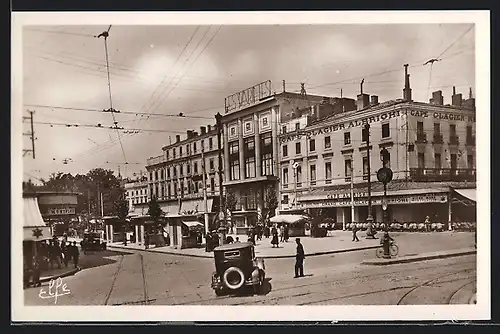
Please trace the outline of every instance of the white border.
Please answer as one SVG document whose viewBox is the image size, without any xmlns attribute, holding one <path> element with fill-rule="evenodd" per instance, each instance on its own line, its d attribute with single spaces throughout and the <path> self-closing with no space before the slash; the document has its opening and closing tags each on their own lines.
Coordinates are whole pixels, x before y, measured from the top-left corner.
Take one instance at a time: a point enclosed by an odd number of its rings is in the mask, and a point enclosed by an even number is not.
<svg viewBox="0 0 500 334">
<path fill-rule="evenodd" d="M 477 128 L 482 130 L 477 132 L 477 165 L 482 167 L 477 173 L 478 266 L 477 276 L 478 288 L 477 305 L 411 306 L 308 306 L 304 307 L 288 306 L 231 306 L 135 306 L 109 307 L 87 306 L 65 307 L 49 308 L 24 306 L 24 295 L 22 287 L 22 261 L 12 261 L 11 271 L 12 285 L 12 321 L 195 321 L 235 321 L 308 320 L 312 321 L 329 320 L 375 320 L 379 321 L 398 320 L 490 320 L 490 188 L 490 126 L 490 18 L 489 11 L 421 11 L 335 12 L 318 11 L 314 12 L 113 12 L 80 12 L 12 13 L 12 111 L 11 115 L 12 143 L 12 254 L 22 254 L 22 230 L 20 226 L 23 218 L 22 211 L 22 127 L 21 116 L 23 108 L 22 99 L 22 25 L 72 25 L 76 24 L 93 25 L 159 25 L 250 24 L 254 25 L 287 24 L 322 24 L 453 23 L 476 23 L 476 82 Z"/>
</svg>

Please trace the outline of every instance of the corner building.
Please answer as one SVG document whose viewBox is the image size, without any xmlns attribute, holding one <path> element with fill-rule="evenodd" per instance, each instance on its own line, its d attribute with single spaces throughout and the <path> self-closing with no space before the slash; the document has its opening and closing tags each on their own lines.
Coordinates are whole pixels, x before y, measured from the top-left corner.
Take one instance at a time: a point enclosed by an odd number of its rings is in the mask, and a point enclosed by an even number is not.
<svg viewBox="0 0 500 334">
<path fill-rule="evenodd" d="M 353 222 L 364 222 L 368 216 L 368 160 L 370 158 L 372 214 L 376 222 L 383 222 L 382 200 L 383 196 L 383 185 L 377 181 L 376 171 L 383 166 L 379 152 L 385 147 L 391 156 L 388 166 L 393 170 L 393 179 L 387 186 L 387 193 L 389 222 L 423 222 L 428 214 L 433 222 L 476 221 L 475 210 L 469 210 L 475 203 L 476 174 L 475 125 L 475 103 L 471 93 L 466 101 L 453 88 L 452 105 L 443 105 L 442 91 L 433 92 L 433 98 L 427 103 L 412 101 L 407 73 L 403 98 L 378 104 L 378 97 L 361 93 L 357 98 L 357 110 L 337 113 L 324 118 L 310 117 L 303 122 L 292 120 L 285 124 L 279 138 L 280 196 L 283 210 L 305 209 L 314 214 L 325 214 L 335 219 L 338 223 Z M 352 209 L 351 186 L 354 194 L 354 209 Z M 370 125 L 369 133 L 364 129 L 365 123 Z M 367 146 L 368 134 L 370 146 Z"/>
</svg>

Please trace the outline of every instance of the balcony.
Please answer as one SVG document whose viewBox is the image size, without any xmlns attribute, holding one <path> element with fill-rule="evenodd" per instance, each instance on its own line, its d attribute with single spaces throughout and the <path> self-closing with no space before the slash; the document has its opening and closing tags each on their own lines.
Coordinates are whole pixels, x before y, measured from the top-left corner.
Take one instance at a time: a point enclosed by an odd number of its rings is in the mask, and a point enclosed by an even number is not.
<svg viewBox="0 0 500 334">
<path fill-rule="evenodd" d="M 459 145 L 459 141 L 458 136 L 454 135 L 450 135 L 449 144 L 450 145 Z"/>
<path fill-rule="evenodd" d="M 415 143 L 419 144 L 423 144 L 427 143 L 427 134 L 425 133 L 417 133 L 417 137 Z"/>
<path fill-rule="evenodd" d="M 443 144 L 444 140 L 443 142 L 443 135 L 439 133 L 435 133 L 433 137 L 433 144 Z"/>
<path fill-rule="evenodd" d="M 462 169 L 440 168 L 410 168 L 410 176 L 413 181 L 424 181 L 422 182 L 429 181 L 468 181 L 472 182 L 476 181 L 476 169 Z"/>
</svg>

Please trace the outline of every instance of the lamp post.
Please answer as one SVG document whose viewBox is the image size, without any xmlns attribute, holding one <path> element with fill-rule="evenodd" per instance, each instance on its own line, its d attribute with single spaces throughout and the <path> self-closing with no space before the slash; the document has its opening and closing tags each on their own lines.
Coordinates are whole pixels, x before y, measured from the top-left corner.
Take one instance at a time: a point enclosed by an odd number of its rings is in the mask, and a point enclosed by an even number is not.
<svg viewBox="0 0 500 334">
<path fill-rule="evenodd" d="M 388 233 L 388 223 L 387 200 L 387 184 L 392 180 L 393 174 L 392 170 L 386 166 L 390 159 L 390 155 L 386 148 L 383 148 L 380 152 L 380 156 L 382 163 L 382 168 L 379 169 L 377 173 L 377 179 L 383 183 L 384 188 L 384 192 L 382 205 L 383 213 L 383 220 L 385 228 L 385 232 Z M 383 242 L 384 255 L 382 256 L 385 258 L 390 258 L 390 248 L 389 250 L 390 245 L 389 240 L 385 240 L 388 239 L 384 237 Z"/>
<path fill-rule="evenodd" d="M 366 132 L 367 156 L 367 170 L 368 184 L 367 188 L 368 192 L 368 216 L 367 221 L 369 221 L 369 223 L 373 223 L 372 208 L 371 187 L 371 167 L 370 146 L 370 126 L 367 122 L 367 124 L 365 124 L 364 128 Z"/>
</svg>

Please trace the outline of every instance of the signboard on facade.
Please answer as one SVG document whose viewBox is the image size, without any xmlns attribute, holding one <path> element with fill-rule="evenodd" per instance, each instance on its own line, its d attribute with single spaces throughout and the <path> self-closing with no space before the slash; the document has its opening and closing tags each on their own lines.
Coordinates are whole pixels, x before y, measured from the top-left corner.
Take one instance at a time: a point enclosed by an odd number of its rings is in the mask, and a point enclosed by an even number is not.
<svg viewBox="0 0 500 334">
<path fill-rule="evenodd" d="M 75 208 L 48 208 L 46 215 L 48 216 L 57 215 L 72 215 L 76 213 Z"/>
<path fill-rule="evenodd" d="M 446 195 L 440 194 L 424 194 L 422 195 L 414 195 L 392 196 L 387 198 L 387 205 L 406 204 L 431 203 L 446 203 L 448 199 Z M 299 207 L 303 208 L 326 207 L 347 207 L 351 205 L 351 201 L 350 198 L 344 198 L 340 197 L 337 199 L 320 200 L 308 202 L 304 202 L 299 199 Z M 368 200 L 366 199 L 354 199 L 354 206 L 368 206 Z M 372 205 L 383 205 L 383 198 L 378 198 L 376 197 L 372 199 Z"/>
<path fill-rule="evenodd" d="M 258 102 L 263 99 L 269 97 L 273 95 L 272 90 L 272 84 L 270 80 L 266 81 L 231 95 L 225 98 L 225 114 L 240 108 L 247 107 Z"/>
</svg>

